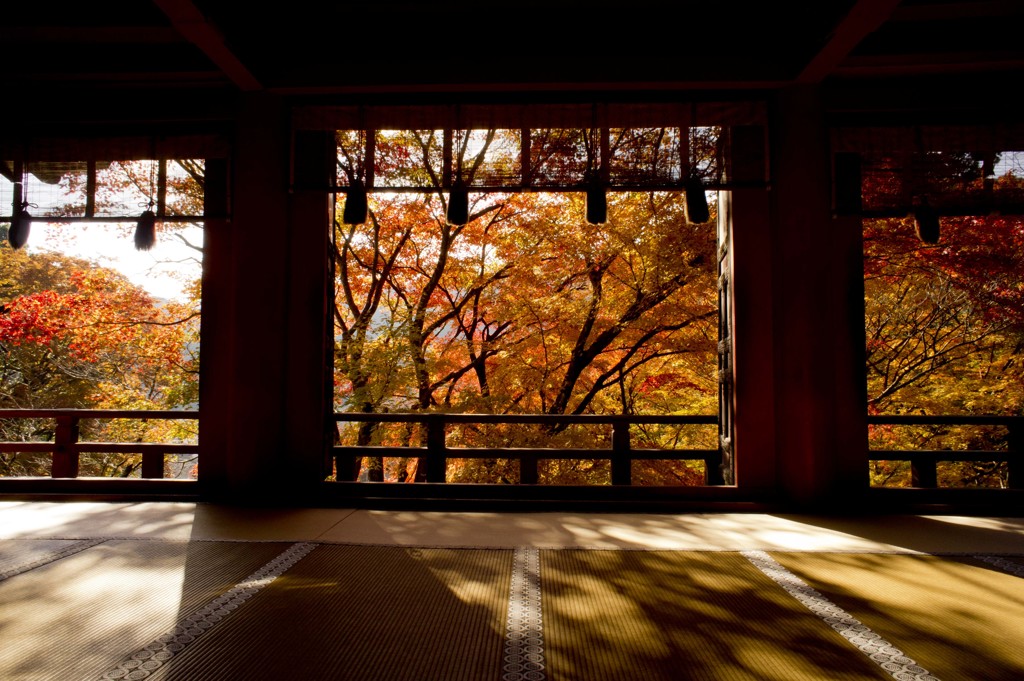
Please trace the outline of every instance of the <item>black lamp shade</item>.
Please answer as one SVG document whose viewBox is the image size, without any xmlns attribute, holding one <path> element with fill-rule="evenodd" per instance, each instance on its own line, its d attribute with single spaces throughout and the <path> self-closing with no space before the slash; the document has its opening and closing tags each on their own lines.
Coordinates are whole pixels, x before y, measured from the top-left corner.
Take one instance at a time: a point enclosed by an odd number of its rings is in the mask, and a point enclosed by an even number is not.
<svg viewBox="0 0 1024 681">
<path fill-rule="evenodd" d="M 685 202 L 686 218 L 689 223 L 698 224 L 707 223 L 710 219 L 710 213 L 704 186 L 699 178 L 694 177 L 687 180 L 685 187 Z"/>
<path fill-rule="evenodd" d="M 469 220 L 469 205 L 468 190 L 463 182 L 460 180 L 452 187 L 449 194 L 447 212 L 446 218 L 448 223 L 454 225 L 465 225 Z"/>
<path fill-rule="evenodd" d="M 156 218 L 154 213 L 151 209 L 147 209 L 139 217 L 134 237 L 134 241 L 136 249 L 142 251 L 148 251 L 155 245 L 156 239 Z"/>
<path fill-rule="evenodd" d="M 367 192 L 365 187 L 360 180 L 355 180 L 347 190 L 343 212 L 343 223 L 355 225 L 365 223 L 367 219 L 368 213 Z"/>
<path fill-rule="evenodd" d="M 589 224 L 603 224 L 607 222 L 607 198 L 605 188 L 598 183 L 593 183 L 586 189 L 586 219 Z"/>
<path fill-rule="evenodd" d="M 27 241 L 29 235 L 31 223 L 31 215 L 23 208 L 17 209 L 11 219 L 10 227 L 8 233 L 8 241 L 13 249 L 20 249 Z"/>
<path fill-rule="evenodd" d="M 917 235 L 922 242 L 930 244 L 934 244 L 938 243 L 940 236 L 940 224 L 938 215 L 932 206 L 926 201 L 922 201 L 920 204 L 914 207 L 913 212 L 914 224 Z"/>
</svg>

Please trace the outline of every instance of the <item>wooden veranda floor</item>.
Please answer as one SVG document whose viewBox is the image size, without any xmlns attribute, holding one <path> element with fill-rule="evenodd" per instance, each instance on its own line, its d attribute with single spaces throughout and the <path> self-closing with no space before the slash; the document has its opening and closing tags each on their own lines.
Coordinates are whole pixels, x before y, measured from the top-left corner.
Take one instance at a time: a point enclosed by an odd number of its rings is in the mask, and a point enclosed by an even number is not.
<svg viewBox="0 0 1024 681">
<path fill-rule="evenodd" d="M 397 512 L 336 509 L 256 509 L 185 503 L 0 502 L 0 680 L 187 679 L 533 680 L 732 679 L 884 679 L 1005 681 L 1024 679 L 1024 518 L 946 516 L 827 517 L 760 514 L 513 514 Z"/>
</svg>

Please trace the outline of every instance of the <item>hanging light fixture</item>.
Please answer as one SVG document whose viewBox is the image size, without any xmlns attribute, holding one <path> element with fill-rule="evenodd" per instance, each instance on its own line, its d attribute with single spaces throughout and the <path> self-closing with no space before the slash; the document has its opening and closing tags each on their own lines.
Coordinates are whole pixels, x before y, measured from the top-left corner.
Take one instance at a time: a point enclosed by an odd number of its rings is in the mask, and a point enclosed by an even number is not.
<svg viewBox="0 0 1024 681">
<path fill-rule="evenodd" d="M 157 219 L 154 207 L 157 202 L 154 198 L 155 195 L 159 203 L 159 212 L 163 215 L 163 193 L 164 181 L 161 161 L 150 160 L 150 184 L 148 202 L 139 205 L 145 207 L 138 219 L 134 236 L 135 250 L 146 251 L 152 249 L 156 242 L 156 225 Z M 157 156 L 154 151 L 153 157 Z"/>
<path fill-rule="evenodd" d="M 32 217 L 27 210 L 28 203 L 16 202 L 14 208 L 8 233 L 8 240 L 12 248 L 16 250 L 24 246 L 27 241 L 29 235 Z"/>
<path fill-rule="evenodd" d="M 927 197 L 923 196 L 915 204 L 912 210 L 912 214 L 915 230 L 918 237 L 923 243 L 934 244 L 938 243 L 940 236 L 940 225 L 939 216 L 928 201 Z"/>
<path fill-rule="evenodd" d="M 607 199 L 606 190 L 601 180 L 598 172 L 592 172 L 587 182 L 586 195 L 586 219 L 589 224 L 603 224 L 607 222 Z"/>
<path fill-rule="evenodd" d="M 454 181 L 449 193 L 446 215 L 447 222 L 452 225 L 465 225 L 469 220 L 469 203 L 468 188 L 465 183 L 462 172 L 463 157 L 468 139 L 469 132 L 457 129 L 451 132 L 457 141 L 455 147 L 455 158 L 456 164 Z"/>
<path fill-rule="evenodd" d="M 360 121 L 357 142 L 363 153 L 362 157 L 357 161 L 352 161 L 346 170 L 349 180 L 349 185 L 345 193 L 345 202 L 342 219 L 344 224 L 357 225 L 365 223 L 368 218 L 368 195 L 365 180 L 368 170 L 372 172 L 372 161 L 374 134 L 366 129 L 365 114 L 360 106 Z"/>
<path fill-rule="evenodd" d="M 698 172 L 698 153 L 696 149 L 696 140 L 693 126 L 698 119 L 696 102 L 693 102 L 690 123 L 687 127 L 680 129 L 681 157 L 683 174 L 686 178 L 683 185 L 685 218 L 688 223 L 695 224 L 702 224 L 710 221 L 710 214 L 705 187 Z"/>
<path fill-rule="evenodd" d="M 593 119 L 590 128 L 581 130 L 583 143 L 586 155 L 586 168 L 584 176 L 585 192 L 585 216 L 588 223 L 594 225 L 605 224 L 608 218 L 607 211 L 607 185 L 605 181 L 607 174 L 604 170 L 608 152 L 607 129 L 599 127 L 599 118 L 596 105 L 593 112 Z"/>
<path fill-rule="evenodd" d="M 357 178 L 352 181 L 346 192 L 345 204 L 343 211 L 343 223 L 353 225 L 363 224 L 367 221 L 368 213 L 368 208 L 367 191 L 362 181 Z"/>
<path fill-rule="evenodd" d="M 704 186 L 700 178 L 696 175 L 691 175 L 685 184 L 684 190 L 685 194 L 685 206 L 686 218 L 689 223 L 698 224 L 707 223 L 710 219 L 710 213 Z"/>
<path fill-rule="evenodd" d="M 153 210 L 153 205 L 151 201 L 148 206 L 140 216 L 137 223 L 134 238 L 135 248 L 140 251 L 148 251 L 156 244 L 156 216 Z"/>
<path fill-rule="evenodd" d="M 469 203 L 468 190 L 460 174 L 455 181 L 449 193 L 446 219 L 449 224 L 456 225 L 465 225 L 469 220 Z"/>
</svg>

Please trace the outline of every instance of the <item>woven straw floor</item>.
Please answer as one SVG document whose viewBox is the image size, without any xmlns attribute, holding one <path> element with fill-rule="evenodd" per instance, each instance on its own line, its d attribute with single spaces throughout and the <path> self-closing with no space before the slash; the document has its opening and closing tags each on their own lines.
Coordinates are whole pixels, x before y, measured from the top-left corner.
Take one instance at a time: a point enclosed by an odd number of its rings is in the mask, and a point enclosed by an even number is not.
<svg viewBox="0 0 1024 681">
<path fill-rule="evenodd" d="M 90 504 L 0 502 L 0 680 L 9 681 L 130 679 L 223 680 L 329 679 L 379 681 L 469 680 L 490 681 L 707 679 L 800 681 L 872 679 L 1019 681 L 1024 675 L 1024 519 L 923 516 L 850 519 L 742 514 L 642 515 L 392 513 L 333 509 L 276 511 L 183 504 Z"/>
</svg>

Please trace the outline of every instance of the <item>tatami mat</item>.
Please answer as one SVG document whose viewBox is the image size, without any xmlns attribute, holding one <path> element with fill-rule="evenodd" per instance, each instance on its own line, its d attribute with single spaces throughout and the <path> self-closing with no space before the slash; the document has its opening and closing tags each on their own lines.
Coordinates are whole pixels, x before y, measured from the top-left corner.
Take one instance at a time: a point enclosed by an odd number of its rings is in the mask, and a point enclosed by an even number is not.
<svg viewBox="0 0 1024 681">
<path fill-rule="evenodd" d="M 800 681 L 885 679 L 877 666 L 757 570 L 742 556 L 732 553 L 585 551 L 551 551 L 542 553 L 543 594 L 550 679 L 567 681 L 748 680 Z"/>
<path fill-rule="evenodd" d="M 0 582 L 0 679 L 7 681 L 31 681 L 76 679 L 90 671 L 94 679 L 141 641 L 148 641 L 170 627 L 185 613 L 222 591 L 282 549 L 269 544 L 199 543 L 112 540 Z"/>
<path fill-rule="evenodd" d="M 943 681 L 1019 681 L 1024 678 L 1024 580 L 973 558 L 898 555 L 802 554 L 774 554 L 778 561 L 874 631 L 896 644 L 921 666 Z"/>
<path fill-rule="evenodd" d="M 511 561 L 509 551 L 417 549 L 321 545 L 311 553 L 154 675 L 154 679 L 222 680 L 227 679 L 329 679 L 341 681 L 420 681 L 428 679 L 462 679 L 468 681 L 500 678 L 503 628 Z"/>
<path fill-rule="evenodd" d="M 820 679 L 886 679 L 899 667 L 914 681 L 1006 681 L 1024 678 L 1024 527 L 1022 519 L 925 516 L 842 518 L 757 514 L 393 513 L 350 509 L 254 509 L 201 504 L 96 504 L 0 502 L 0 677 L 3 681 L 137 679 L 280 681 L 286 679 L 545 681 L 664 679 L 816 681 Z"/>
</svg>

